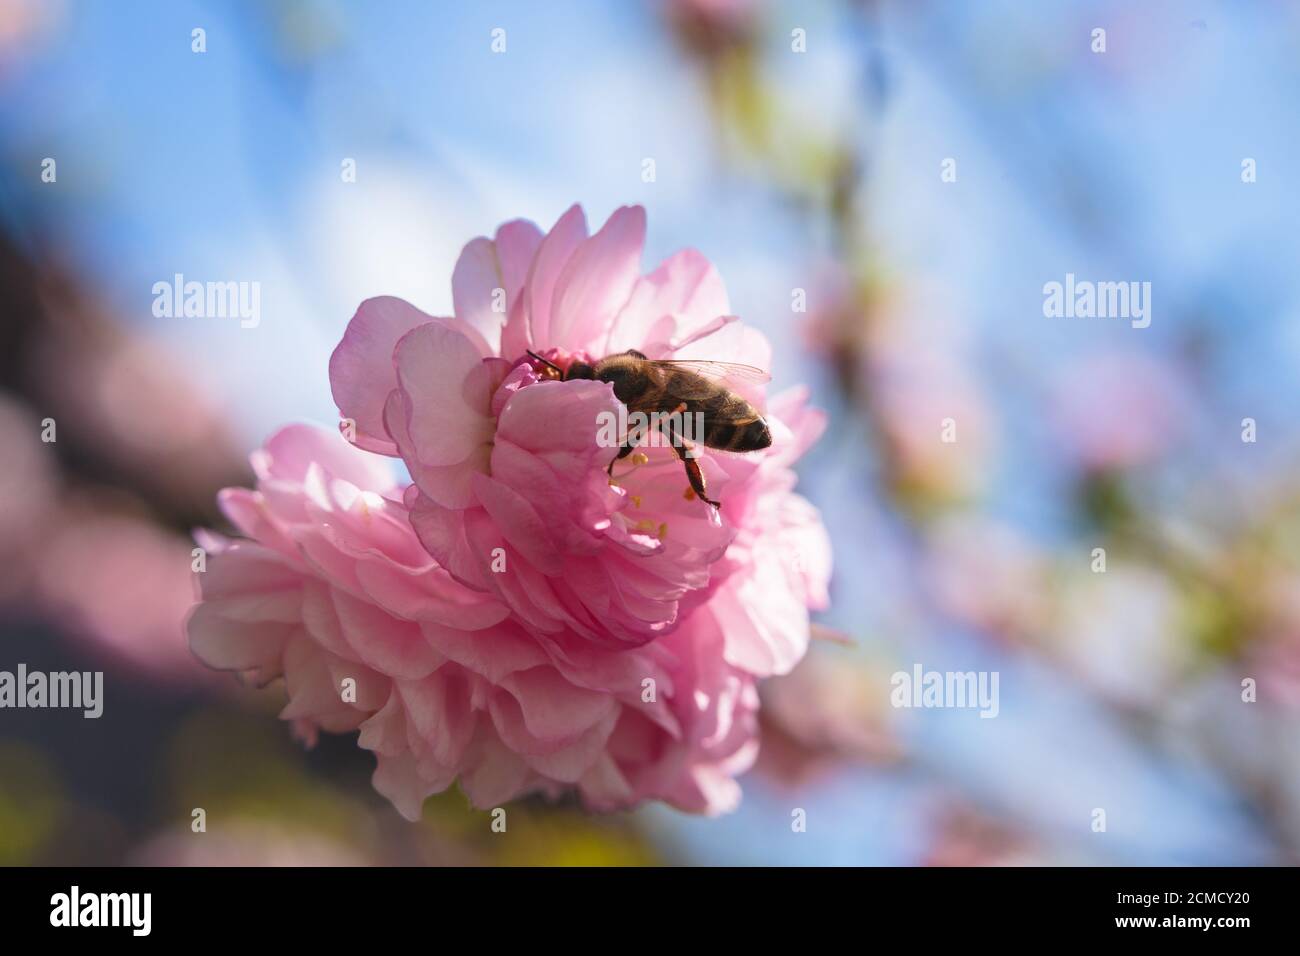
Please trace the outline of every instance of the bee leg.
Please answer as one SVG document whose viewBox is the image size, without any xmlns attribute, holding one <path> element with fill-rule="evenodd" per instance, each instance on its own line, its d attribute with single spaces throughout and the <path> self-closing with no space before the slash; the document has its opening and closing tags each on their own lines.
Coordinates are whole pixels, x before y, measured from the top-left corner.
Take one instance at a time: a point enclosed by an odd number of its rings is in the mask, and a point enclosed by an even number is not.
<svg viewBox="0 0 1300 956">
<path fill-rule="evenodd" d="M 720 508 L 720 502 L 706 497 L 706 483 L 697 459 L 690 453 L 694 447 L 678 435 L 669 425 L 665 430 L 669 437 L 670 443 L 677 455 L 683 462 L 688 480 L 691 488 L 700 499 L 716 508 Z"/>
<path fill-rule="evenodd" d="M 700 499 L 715 508 L 720 508 L 720 502 L 708 497 L 706 493 L 706 483 L 697 459 L 689 456 L 684 448 L 678 447 L 679 455 L 683 462 L 688 480 L 692 489 Z"/>
<path fill-rule="evenodd" d="M 607 469 L 607 474 L 612 477 L 614 465 L 619 461 L 631 454 L 644 436 L 644 428 L 634 434 L 629 434 L 626 438 L 624 443 L 616 455 L 611 461 Z"/>
</svg>

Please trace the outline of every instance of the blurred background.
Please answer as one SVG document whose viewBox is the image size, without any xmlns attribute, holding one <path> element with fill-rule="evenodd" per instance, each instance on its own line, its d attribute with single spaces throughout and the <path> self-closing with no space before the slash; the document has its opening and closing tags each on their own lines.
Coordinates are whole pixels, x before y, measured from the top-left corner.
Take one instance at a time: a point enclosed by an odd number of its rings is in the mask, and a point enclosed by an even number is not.
<svg viewBox="0 0 1300 956">
<path fill-rule="evenodd" d="M 1300 7 L 1287 4 L 686 0 L 436 3 L 0 0 L 0 669 L 105 670 L 105 712 L 0 710 L 0 864 L 1273 864 L 1300 861 L 1300 275 L 1298 271 Z M 180 627 L 192 599 L 189 530 L 220 523 L 215 491 L 250 481 L 246 454 L 284 422 L 335 423 L 326 360 L 359 301 L 398 294 L 433 314 L 450 310 L 450 271 L 464 242 L 520 215 L 547 227 L 575 200 L 595 223 L 629 201 L 648 207 L 647 269 L 681 246 L 699 247 L 722 271 L 735 311 L 774 340 L 776 387 L 808 382 L 832 426 L 801 466 L 801 490 L 822 510 L 833 535 L 837 568 L 825 624 L 853 636 L 850 648 L 819 641 L 794 674 L 765 684 L 763 752 L 736 814 L 706 821 L 660 807 L 600 818 L 541 801 L 514 806 L 505 839 L 455 791 L 428 801 L 423 823 L 408 826 L 368 785 L 373 759 L 347 735 L 303 751 L 276 717 L 283 689 L 249 690 L 191 660 Z M 889 675 L 915 667 L 1000 674 L 1000 711 L 892 709 Z M 1152 283 L 1151 323 L 1043 316 L 1043 285 L 1066 277 Z M 261 321 L 154 316 L 152 285 L 174 276 L 261 283 Z M 208 811 L 208 833 L 190 834 L 191 807 Z M 807 833 L 791 832 L 792 807 L 807 811 Z"/>
</svg>

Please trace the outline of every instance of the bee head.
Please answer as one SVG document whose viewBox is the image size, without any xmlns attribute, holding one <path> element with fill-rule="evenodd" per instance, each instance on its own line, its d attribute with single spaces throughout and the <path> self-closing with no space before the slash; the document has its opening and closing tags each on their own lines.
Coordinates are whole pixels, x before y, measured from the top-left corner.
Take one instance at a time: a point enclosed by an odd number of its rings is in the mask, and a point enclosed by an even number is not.
<svg viewBox="0 0 1300 956">
<path fill-rule="evenodd" d="M 584 362 L 578 361 L 574 361 L 569 366 L 565 374 L 565 380 L 584 379 L 595 379 L 595 369 L 590 365 Z"/>
</svg>

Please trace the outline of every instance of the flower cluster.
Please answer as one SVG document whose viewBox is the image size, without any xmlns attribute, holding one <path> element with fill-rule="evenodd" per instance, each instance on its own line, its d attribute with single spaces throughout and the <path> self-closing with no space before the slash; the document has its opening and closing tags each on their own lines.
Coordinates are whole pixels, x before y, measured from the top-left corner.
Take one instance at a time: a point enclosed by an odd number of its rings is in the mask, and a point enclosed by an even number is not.
<svg viewBox="0 0 1300 956">
<path fill-rule="evenodd" d="M 189 629 L 192 649 L 206 663 L 263 682 L 283 676 L 290 699 L 282 715 L 309 742 L 319 732 L 359 731 L 359 743 L 378 758 L 373 784 L 408 818 L 417 819 L 424 798 L 457 782 L 475 806 L 490 807 L 526 793 L 575 791 L 593 810 L 612 810 L 655 798 L 690 812 L 716 813 L 733 807 L 741 795 L 735 779 L 757 755 L 757 680 L 792 669 L 807 649 L 810 610 L 826 605 L 831 547 L 817 511 L 796 493 L 792 465 L 823 429 L 801 389 L 769 399 L 754 387 L 745 396 L 764 413 L 773 437 L 770 448 L 740 456 L 704 450 L 698 460 L 719 510 L 693 495 L 673 448 L 648 446 L 607 474 L 613 451 L 598 442 L 596 422 L 621 406 L 609 382 L 549 378 L 530 351 L 561 367 L 633 348 L 653 358 L 719 358 L 768 367 L 771 351 L 764 338 L 732 317 L 723 284 L 705 257 L 688 249 L 643 276 L 644 210 L 622 207 L 592 236 L 576 205 L 546 233 L 519 220 L 465 246 L 453 274 L 454 317 L 435 318 L 394 297 L 362 303 L 330 361 L 331 386 L 349 438 L 303 426 L 286 427 L 253 456 L 257 488 L 224 490 L 219 503 L 242 537 L 200 536 L 210 555 Z M 412 480 L 406 488 L 393 481 L 385 456 L 401 458 Z"/>
</svg>

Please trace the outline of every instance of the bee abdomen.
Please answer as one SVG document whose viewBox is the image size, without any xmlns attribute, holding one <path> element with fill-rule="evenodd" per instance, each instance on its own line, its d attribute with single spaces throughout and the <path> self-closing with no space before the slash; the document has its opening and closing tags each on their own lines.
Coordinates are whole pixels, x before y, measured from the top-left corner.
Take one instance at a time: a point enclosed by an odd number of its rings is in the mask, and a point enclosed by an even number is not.
<svg viewBox="0 0 1300 956">
<path fill-rule="evenodd" d="M 743 424 L 721 422 L 713 424 L 706 429 L 705 442 L 706 446 L 722 450 L 745 452 L 759 450 L 771 445 L 771 434 L 766 422 L 761 417 L 754 420 Z"/>
</svg>

